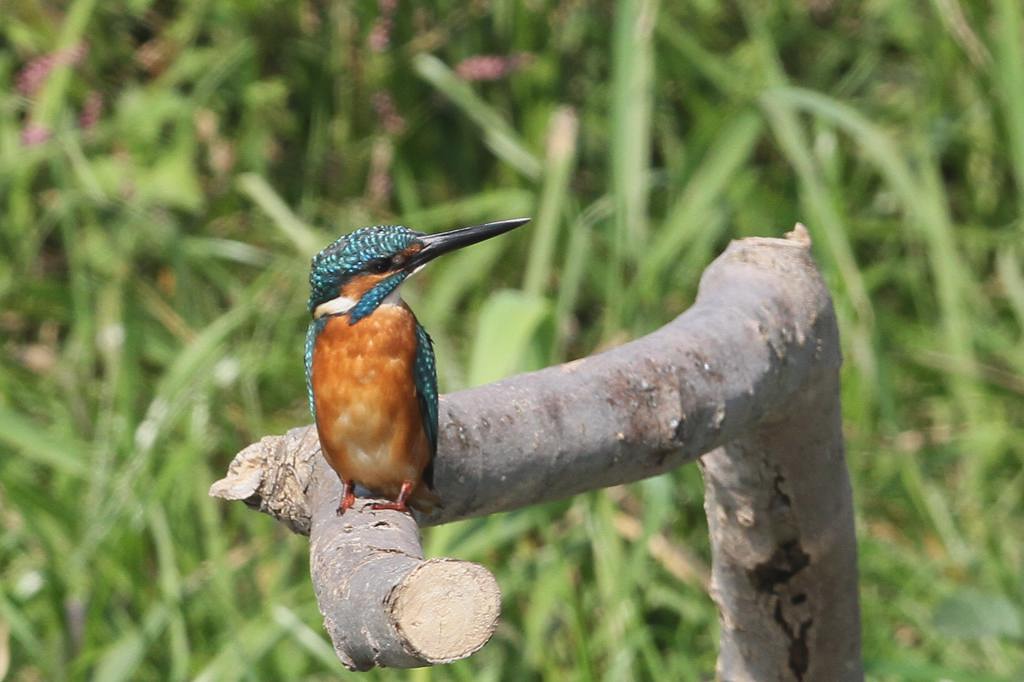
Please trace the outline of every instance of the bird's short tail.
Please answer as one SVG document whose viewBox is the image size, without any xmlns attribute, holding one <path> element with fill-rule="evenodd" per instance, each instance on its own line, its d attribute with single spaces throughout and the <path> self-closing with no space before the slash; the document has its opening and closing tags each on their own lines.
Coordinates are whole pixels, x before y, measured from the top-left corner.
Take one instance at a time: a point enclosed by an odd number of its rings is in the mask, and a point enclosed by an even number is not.
<svg viewBox="0 0 1024 682">
<path fill-rule="evenodd" d="M 429 514 L 438 509 L 444 508 L 440 498 L 426 483 L 421 481 L 414 490 L 409 499 L 409 506 L 425 514 Z"/>
</svg>

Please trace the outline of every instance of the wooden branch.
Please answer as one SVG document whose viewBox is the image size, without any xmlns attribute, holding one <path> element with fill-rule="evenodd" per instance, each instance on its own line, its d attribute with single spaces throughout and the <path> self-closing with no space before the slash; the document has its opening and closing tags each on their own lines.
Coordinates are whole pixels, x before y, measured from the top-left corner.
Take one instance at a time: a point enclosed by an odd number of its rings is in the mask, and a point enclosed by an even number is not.
<svg viewBox="0 0 1024 682">
<path fill-rule="evenodd" d="M 714 561 L 711 591 L 723 619 L 718 674 L 726 680 L 861 680 L 856 550 L 849 482 L 843 456 L 838 397 L 839 341 L 830 298 L 809 252 L 810 240 L 800 225 L 785 240 L 754 238 L 735 242 L 704 272 L 696 304 L 674 321 L 647 336 L 601 354 L 442 397 L 435 483 L 445 507 L 418 522 L 430 525 L 507 510 L 662 473 L 701 456 Z M 210 488 L 214 496 L 243 500 L 305 534 L 312 528 L 312 577 L 327 626 L 342 662 L 357 670 L 376 664 L 410 667 L 459 658 L 481 647 L 495 626 L 497 595 L 481 567 L 469 568 L 452 612 L 469 614 L 431 622 L 451 644 L 469 632 L 478 634 L 439 654 L 421 649 L 396 606 L 402 594 L 421 594 L 433 580 L 420 573 L 423 562 L 414 523 L 396 512 L 372 512 L 364 505 L 336 520 L 332 513 L 341 487 L 320 456 L 315 432 L 305 426 L 247 447 L 231 463 L 227 477 Z"/>
<path fill-rule="evenodd" d="M 473 563 L 448 559 L 424 560 L 416 523 L 409 515 L 391 511 L 372 511 L 368 500 L 360 499 L 352 512 L 339 517 L 335 513 L 340 493 L 336 474 L 325 465 L 316 468 L 309 496 L 313 512 L 310 538 L 311 567 L 317 598 L 340 660 L 351 670 L 366 670 L 376 665 L 405 668 L 448 662 L 467 656 L 482 647 L 494 632 L 500 609 L 500 591 L 494 578 L 485 568 Z"/>
</svg>

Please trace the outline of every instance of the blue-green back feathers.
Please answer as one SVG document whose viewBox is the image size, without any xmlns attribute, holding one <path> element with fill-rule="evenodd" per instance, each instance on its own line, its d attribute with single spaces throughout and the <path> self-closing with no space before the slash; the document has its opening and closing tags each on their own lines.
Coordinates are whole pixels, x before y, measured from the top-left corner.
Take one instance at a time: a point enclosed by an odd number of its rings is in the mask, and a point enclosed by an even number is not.
<svg viewBox="0 0 1024 682">
<path fill-rule="evenodd" d="M 328 317 L 322 317 L 311 321 L 308 327 L 305 343 L 304 355 L 307 395 L 311 414 L 314 420 L 316 419 L 316 412 L 312 381 L 312 375 L 313 357 L 316 340 L 318 335 L 323 329 L 330 318 Z"/>
<path fill-rule="evenodd" d="M 437 448 L 438 414 L 438 397 L 435 360 L 431 338 L 424 328 L 417 321 L 415 326 L 417 341 L 414 369 L 415 375 L 414 380 L 423 424 L 430 446 L 431 460 L 423 474 L 423 478 L 429 487 L 433 487 L 433 463 Z"/>
</svg>

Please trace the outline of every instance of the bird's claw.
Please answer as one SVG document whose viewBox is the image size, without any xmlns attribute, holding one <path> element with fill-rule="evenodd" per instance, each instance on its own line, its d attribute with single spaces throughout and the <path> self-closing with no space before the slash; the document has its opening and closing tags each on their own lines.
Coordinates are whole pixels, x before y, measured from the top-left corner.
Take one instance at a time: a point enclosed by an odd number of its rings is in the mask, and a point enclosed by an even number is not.
<svg viewBox="0 0 1024 682">
<path fill-rule="evenodd" d="M 354 485 L 346 482 L 343 496 L 336 511 L 336 516 L 340 517 L 349 509 L 352 507 L 355 501 L 354 489 Z"/>
</svg>

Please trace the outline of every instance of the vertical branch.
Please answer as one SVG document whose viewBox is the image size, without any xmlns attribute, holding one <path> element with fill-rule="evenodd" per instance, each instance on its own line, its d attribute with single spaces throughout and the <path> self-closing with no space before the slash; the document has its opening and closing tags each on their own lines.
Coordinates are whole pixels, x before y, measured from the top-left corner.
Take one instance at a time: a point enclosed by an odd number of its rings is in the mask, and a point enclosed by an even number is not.
<svg viewBox="0 0 1024 682">
<path fill-rule="evenodd" d="M 766 418 L 755 430 L 705 455 L 700 462 L 705 484 L 705 507 L 711 535 L 713 560 L 711 593 L 720 611 L 721 641 L 717 672 L 720 679 L 736 682 L 768 680 L 862 680 L 856 550 L 851 489 L 844 461 L 837 369 L 825 368 L 802 392 L 776 408 L 779 418 Z"/>
</svg>

